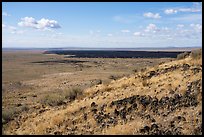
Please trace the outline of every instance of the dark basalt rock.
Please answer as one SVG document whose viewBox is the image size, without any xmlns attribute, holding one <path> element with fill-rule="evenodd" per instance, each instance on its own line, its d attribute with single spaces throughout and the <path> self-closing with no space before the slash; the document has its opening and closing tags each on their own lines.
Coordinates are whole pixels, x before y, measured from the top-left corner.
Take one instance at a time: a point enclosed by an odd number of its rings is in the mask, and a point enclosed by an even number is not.
<svg viewBox="0 0 204 137">
<path fill-rule="evenodd" d="M 108 114 L 104 114 L 104 118 L 110 118 L 110 113 L 106 113 Z"/>
<path fill-rule="evenodd" d="M 151 104 L 151 109 L 155 109 L 158 105 L 158 99 L 155 97 L 153 97 Z"/>
<path fill-rule="evenodd" d="M 167 104 L 169 100 L 169 97 L 162 97 L 159 102 L 159 105 L 162 106 L 163 106 Z"/>
<path fill-rule="evenodd" d="M 192 70 L 194 74 L 199 73 L 202 69 L 198 67 L 195 67 L 190 70 Z"/>
<path fill-rule="evenodd" d="M 98 105 L 94 102 L 92 102 L 91 105 L 91 107 L 97 107 Z"/>
<path fill-rule="evenodd" d="M 170 94 L 174 94 L 175 92 L 175 91 L 171 89 L 169 93 Z"/>
<path fill-rule="evenodd" d="M 144 129 L 145 131 L 149 132 L 150 131 L 150 127 L 149 126 L 145 126 Z"/>
<path fill-rule="evenodd" d="M 151 103 L 151 99 L 153 99 L 149 96 L 141 96 L 140 101 L 141 104 L 145 107 Z"/>
<path fill-rule="evenodd" d="M 126 119 L 126 113 L 127 115 L 126 107 L 126 105 L 119 113 L 121 118 L 124 119 Z"/>
<path fill-rule="evenodd" d="M 151 130 L 158 129 L 160 127 L 156 124 L 152 124 L 151 126 Z"/>
<path fill-rule="evenodd" d="M 96 109 L 92 109 L 91 112 L 94 112 L 92 113 L 96 114 L 98 110 Z"/>
<path fill-rule="evenodd" d="M 147 75 L 148 78 L 152 78 L 151 77 L 156 75 L 157 74 L 156 71 L 150 71 Z"/>
<path fill-rule="evenodd" d="M 83 116 L 84 120 L 87 120 L 87 114 L 85 112 Z"/>
<path fill-rule="evenodd" d="M 97 115 L 95 118 L 96 122 L 99 124 L 103 123 L 104 119 L 105 118 L 101 115 Z"/>
<path fill-rule="evenodd" d="M 151 118 L 151 122 L 155 122 L 157 121 L 153 118 Z"/>
<path fill-rule="evenodd" d="M 137 103 L 133 103 L 135 104 L 132 104 L 132 108 L 135 109 L 137 108 Z"/>
<path fill-rule="evenodd" d="M 106 127 L 106 123 L 102 123 L 100 127 L 101 129 L 102 127 L 102 129 Z"/>
<path fill-rule="evenodd" d="M 108 106 L 105 104 L 101 106 L 101 111 L 104 111 L 104 108 Z"/>
<path fill-rule="evenodd" d="M 133 106 L 130 106 L 127 110 L 128 113 L 131 113 L 133 109 Z"/>
<path fill-rule="evenodd" d="M 138 96 L 134 96 L 129 98 L 129 103 L 132 104 L 136 101 L 137 97 Z"/>
<path fill-rule="evenodd" d="M 183 64 L 182 69 L 184 71 L 188 70 L 190 67 L 188 64 Z"/>
<path fill-rule="evenodd" d="M 62 132 L 58 131 L 56 131 L 55 130 L 54 135 L 62 135 Z"/>
<path fill-rule="evenodd" d="M 113 124 L 113 125 L 117 123 L 117 122 L 116 118 L 112 117 L 111 116 L 107 122 L 109 124 Z"/>
<path fill-rule="evenodd" d="M 112 101 L 109 106 L 110 107 L 112 108 L 115 104 L 115 103 L 116 102 Z"/>
<path fill-rule="evenodd" d="M 198 127 L 194 129 L 193 134 L 196 135 L 202 135 L 202 125 L 201 123 L 199 127 L 198 125 Z"/>
<path fill-rule="evenodd" d="M 116 109 L 115 108 L 114 113 L 117 117 L 119 115 L 119 111 Z"/>
<path fill-rule="evenodd" d="M 149 119 L 151 118 L 149 114 L 148 114 L 144 116 L 144 118 Z"/>
<path fill-rule="evenodd" d="M 140 129 L 141 134 L 142 133 L 146 133 L 150 131 L 150 127 L 148 126 L 144 126 L 144 128 Z"/>
</svg>

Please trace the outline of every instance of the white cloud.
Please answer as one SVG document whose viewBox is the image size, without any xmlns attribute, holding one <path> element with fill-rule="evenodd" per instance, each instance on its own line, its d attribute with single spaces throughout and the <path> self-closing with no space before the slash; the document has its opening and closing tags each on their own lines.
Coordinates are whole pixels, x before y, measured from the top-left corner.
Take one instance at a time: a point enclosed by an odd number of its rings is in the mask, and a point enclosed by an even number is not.
<svg viewBox="0 0 204 137">
<path fill-rule="evenodd" d="M 8 28 L 13 31 L 16 31 L 18 29 L 16 27 L 10 26 Z"/>
<path fill-rule="evenodd" d="M 168 31 L 169 31 L 169 28 L 167 27 L 162 27 L 161 30 Z"/>
<path fill-rule="evenodd" d="M 190 28 L 191 27 L 197 32 L 202 32 L 202 25 L 200 24 L 190 24 Z"/>
<path fill-rule="evenodd" d="M 183 28 L 185 26 L 183 24 L 179 24 L 178 23 L 177 28 Z"/>
<path fill-rule="evenodd" d="M 202 4 L 199 2 L 193 2 L 193 6 L 190 8 L 179 8 L 178 10 L 182 12 L 201 12 L 202 10 Z"/>
<path fill-rule="evenodd" d="M 22 34 L 26 31 L 24 30 L 18 30 L 16 27 L 7 25 L 7 26 L 3 24 L 2 23 L 2 28 L 6 28 L 5 29 L 9 31 L 7 32 L 10 32 L 12 34 Z"/>
<path fill-rule="evenodd" d="M 19 26 L 24 27 L 29 27 L 37 29 L 44 30 L 52 28 L 60 28 L 60 26 L 57 21 L 53 20 L 51 20 L 43 18 L 42 19 L 37 21 L 38 20 L 36 20 L 32 17 L 23 17 L 25 18 L 21 18 L 21 22 L 18 23 Z"/>
<path fill-rule="evenodd" d="M 129 33 L 131 31 L 129 30 L 121 30 L 121 32 L 125 33 Z"/>
<path fill-rule="evenodd" d="M 9 30 L 10 30 L 12 34 L 22 34 L 26 31 L 20 30 L 19 31 L 16 27 L 10 26 L 9 26 Z"/>
<path fill-rule="evenodd" d="M 12 16 L 6 12 L 4 12 L 3 11 L 2 16 Z"/>
<path fill-rule="evenodd" d="M 18 23 L 19 26 L 24 27 L 30 27 L 37 28 L 37 21 L 32 17 L 23 17 L 25 18 L 21 18 L 21 22 Z"/>
<path fill-rule="evenodd" d="M 146 27 L 145 32 L 151 32 L 155 33 L 155 32 L 159 31 L 159 30 L 155 24 L 150 24 Z"/>
<path fill-rule="evenodd" d="M 114 35 L 110 33 L 106 35 L 109 36 L 110 36 L 110 37 Z"/>
<path fill-rule="evenodd" d="M 201 12 L 202 10 L 202 4 L 198 2 L 194 2 L 192 7 L 186 7 L 180 8 L 176 7 L 178 8 L 167 9 L 163 12 L 166 14 L 173 14 L 179 12 Z"/>
<path fill-rule="evenodd" d="M 37 28 L 41 29 L 48 28 L 60 28 L 60 26 L 57 21 L 53 20 L 46 19 L 42 18 L 41 20 L 37 21 Z"/>
<path fill-rule="evenodd" d="M 177 21 L 187 22 L 191 23 L 192 21 L 197 22 L 202 22 L 202 14 L 186 14 L 188 15 L 184 15 L 171 18 L 170 20 Z"/>
<path fill-rule="evenodd" d="M 177 13 L 177 10 L 171 9 L 167 9 L 163 12 L 166 14 L 173 14 Z"/>
<path fill-rule="evenodd" d="M 14 31 L 10 32 L 13 34 L 22 34 L 26 32 L 22 30 L 16 30 Z"/>
<path fill-rule="evenodd" d="M 190 8 L 182 8 L 178 9 L 178 11 L 183 12 L 200 12 L 201 10 L 200 9 Z"/>
<path fill-rule="evenodd" d="M 190 8 L 181 8 L 179 9 L 178 10 L 178 11 L 185 12 L 191 12 L 193 10 Z"/>
<path fill-rule="evenodd" d="M 2 28 L 5 28 L 7 26 L 4 24 L 2 24 Z"/>
<path fill-rule="evenodd" d="M 134 33 L 133 34 L 133 35 L 138 36 L 143 36 L 145 35 L 140 32 L 136 32 Z"/>
<path fill-rule="evenodd" d="M 162 17 L 158 14 L 160 13 L 153 14 L 155 13 L 147 12 L 149 13 L 144 13 L 143 15 L 144 17 L 158 19 Z"/>
</svg>

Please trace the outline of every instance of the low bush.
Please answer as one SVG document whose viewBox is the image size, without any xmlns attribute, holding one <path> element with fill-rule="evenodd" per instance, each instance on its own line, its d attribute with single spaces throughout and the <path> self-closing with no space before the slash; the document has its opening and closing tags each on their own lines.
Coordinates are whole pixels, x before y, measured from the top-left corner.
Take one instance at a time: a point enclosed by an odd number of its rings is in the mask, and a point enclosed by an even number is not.
<svg viewBox="0 0 204 137">
<path fill-rule="evenodd" d="M 2 124 L 5 124 L 12 120 L 16 115 L 20 113 L 20 110 L 15 108 L 8 108 L 10 109 L 6 108 L 8 109 L 3 109 L 2 112 Z"/>
<path fill-rule="evenodd" d="M 75 100 L 75 99 L 83 94 L 83 90 L 80 88 L 71 88 L 73 89 L 66 90 L 64 93 L 64 95 L 65 99 L 69 99 L 70 101 Z"/>
<path fill-rule="evenodd" d="M 5 124 L 12 120 L 15 116 L 16 117 L 21 113 L 25 111 L 28 111 L 29 109 L 27 105 L 23 105 L 17 108 L 15 107 L 7 108 L 2 110 L 2 124 Z"/>
<path fill-rule="evenodd" d="M 193 59 L 197 59 L 202 57 L 202 49 L 197 49 L 199 50 L 193 50 L 190 55 Z"/>
<path fill-rule="evenodd" d="M 62 95 L 58 94 L 50 94 L 46 95 L 46 96 L 42 98 L 40 102 L 42 103 L 40 104 L 52 106 L 57 106 L 63 104 L 64 98 Z"/>
<path fill-rule="evenodd" d="M 185 52 L 177 55 L 177 59 L 180 59 L 178 60 L 182 59 L 187 58 L 185 57 L 189 56 L 189 52 Z"/>
<path fill-rule="evenodd" d="M 65 100 L 73 101 L 74 100 L 78 97 L 82 95 L 83 95 L 83 90 L 80 88 L 71 88 L 73 89 L 68 89 L 57 93 L 49 94 L 41 98 L 40 103 L 44 105 L 55 106 L 63 105 L 65 102 Z"/>
</svg>

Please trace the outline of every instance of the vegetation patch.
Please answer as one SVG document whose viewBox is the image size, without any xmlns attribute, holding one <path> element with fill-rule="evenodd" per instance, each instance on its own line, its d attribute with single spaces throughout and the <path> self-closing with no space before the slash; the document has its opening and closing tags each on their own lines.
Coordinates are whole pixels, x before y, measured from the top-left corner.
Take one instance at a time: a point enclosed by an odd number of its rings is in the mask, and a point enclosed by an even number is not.
<svg viewBox="0 0 204 137">
<path fill-rule="evenodd" d="M 64 92 L 64 95 L 65 99 L 69 99 L 71 101 L 75 100 L 76 98 L 83 95 L 83 90 L 80 88 L 71 88 L 73 89 L 69 89 Z"/>
<path fill-rule="evenodd" d="M 189 52 L 185 52 L 177 55 L 177 59 L 180 59 L 178 60 L 182 59 L 187 58 L 185 57 L 189 56 L 190 53 Z"/>
<path fill-rule="evenodd" d="M 21 112 L 28 111 L 29 110 L 28 106 L 24 105 L 20 106 L 22 107 L 16 108 L 12 108 L 14 107 L 3 109 L 2 112 L 2 124 L 5 124 L 14 119 L 14 117 L 18 116 Z"/>
<path fill-rule="evenodd" d="M 40 104 L 52 106 L 57 106 L 62 105 L 65 98 L 63 96 L 59 94 L 50 94 L 46 95 L 46 96 L 42 98 L 40 102 L 42 103 Z"/>
<path fill-rule="evenodd" d="M 52 107 L 56 106 L 59 106 L 65 104 L 65 102 L 66 100 L 73 101 L 78 97 L 82 96 L 83 94 L 83 90 L 80 88 L 73 88 L 69 89 L 62 91 L 64 92 L 58 93 L 49 94 L 41 98 L 41 104 L 45 105 L 54 106 Z"/>
<path fill-rule="evenodd" d="M 190 56 L 194 59 L 198 59 L 202 57 L 202 49 L 198 49 L 200 50 L 195 50 L 191 52 Z"/>
</svg>

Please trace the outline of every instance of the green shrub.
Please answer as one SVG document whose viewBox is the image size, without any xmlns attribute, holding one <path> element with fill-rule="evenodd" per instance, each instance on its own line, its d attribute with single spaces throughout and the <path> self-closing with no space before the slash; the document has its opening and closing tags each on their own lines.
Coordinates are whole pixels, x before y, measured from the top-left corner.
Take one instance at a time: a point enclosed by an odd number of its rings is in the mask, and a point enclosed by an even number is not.
<svg viewBox="0 0 204 137">
<path fill-rule="evenodd" d="M 177 59 L 180 59 L 178 60 L 182 59 L 187 58 L 185 57 L 189 56 L 189 52 L 185 52 L 177 55 Z"/>
</svg>

